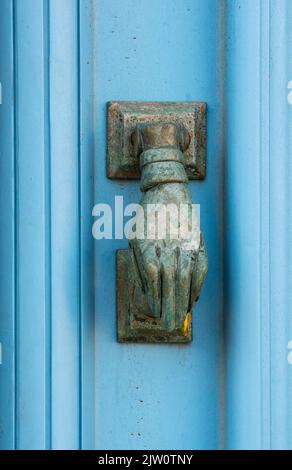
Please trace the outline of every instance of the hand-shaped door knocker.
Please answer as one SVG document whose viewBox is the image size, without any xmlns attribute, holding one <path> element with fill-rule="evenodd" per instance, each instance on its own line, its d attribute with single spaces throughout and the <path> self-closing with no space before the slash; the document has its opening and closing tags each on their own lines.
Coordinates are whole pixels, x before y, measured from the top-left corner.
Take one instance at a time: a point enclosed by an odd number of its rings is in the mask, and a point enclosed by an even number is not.
<svg viewBox="0 0 292 470">
<path fill-rule="evenodd" d="M 118 340 L 122 342 L 132 341 L 137 342 L 173 342 L 182 343 L 191 341 L 192 337 L 191 319 L 193 305 L 198 300 L 200 291 L 207 272 L 207 256 L 202 234 L 200 230 L 198 215 L 188 188 L 188 178 L 184 164 L 184 153 L 190 145 L 190 134 L 185 126 L 179 122 L 169 122 L 165 121 L 137 123 L 130 134 L 132 156 L 139 161 L 141 176 L 141 186 L 142 196 L 139 213 L 136 213 L 136 235 L 129 242 L 129 249 L 117 251 L 117 306 Z"/>
</svg>

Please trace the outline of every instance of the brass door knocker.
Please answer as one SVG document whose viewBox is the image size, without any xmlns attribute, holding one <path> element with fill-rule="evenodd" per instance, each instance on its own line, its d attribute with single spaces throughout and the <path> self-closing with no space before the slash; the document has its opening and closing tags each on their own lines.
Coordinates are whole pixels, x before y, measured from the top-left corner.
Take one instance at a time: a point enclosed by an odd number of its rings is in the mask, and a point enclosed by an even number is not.
<svg viewBox="0 0 292 470">
<path fill-rule="evenodd" d="M 191 315 L 194 304 L 197 300 L 207 271 L 207 254 L 198 220 L 193 213 L 194 208 L 188 185 L 188 177 L 185 165 L 185 154 L 195 136 L 191 134 L 180 117 L 181 111 L 175 120 L 171 120 L 167 114 L 155 122 L 146 116 L 143 122 L 135 123 L 128 137 L 131 147 L 130 153 L 133 161 L 139 162 L 141 178 L 140 188 L 142 192 L 140 222 L 143 229 L 142 237 L 136 237 L 129 241 L 129 249 L 117 251 L 117 306 L 118 340 L 122 342 L 130 341 L 139 342 L 188 342 L 192 340 Z M 165 225 L 161 233 L 162 221 Z M 159 209 L 162 216 L 159 220 Z M 127 171 L 124 166 L 121 171 Z"/>
</svg>

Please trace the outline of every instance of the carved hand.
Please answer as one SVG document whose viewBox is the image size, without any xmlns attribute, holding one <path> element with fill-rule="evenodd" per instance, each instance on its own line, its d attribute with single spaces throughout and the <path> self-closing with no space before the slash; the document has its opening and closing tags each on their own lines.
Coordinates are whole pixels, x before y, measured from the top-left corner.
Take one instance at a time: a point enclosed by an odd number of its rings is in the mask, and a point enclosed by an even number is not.
<svg viewBox="0 0 292 470">
<path fill-rule="evenodd" d="M 187 186 L 188 180 L 183 164 L 183 156 L 182 151 L 188 144 L 188 137 L 185 130 L 170 124 L 150 126 L 137 130 L 133 137 L 133 144 L 140 153 L 140 160 L 142 173 L 141 182 L 141 189 L 143 193 L 141 204 L 144 210 L 144 216 L 145 239 L 135 239 L 130 242 L 133 260 L 149 305 L 149 316 L 162 319 L 167 329 L 171 330 L 177 327 L 188 326 L 191 308 L 198 296 L 207 271 L 207 256 L 198 220 L 193 218 L 191 195 Z M 167 221 L 165 234 L 158 232 L 162 229 L 159 223 Z M 155 214 L 158 214 L 158 225 L 155 219 Z"/>
</svg>

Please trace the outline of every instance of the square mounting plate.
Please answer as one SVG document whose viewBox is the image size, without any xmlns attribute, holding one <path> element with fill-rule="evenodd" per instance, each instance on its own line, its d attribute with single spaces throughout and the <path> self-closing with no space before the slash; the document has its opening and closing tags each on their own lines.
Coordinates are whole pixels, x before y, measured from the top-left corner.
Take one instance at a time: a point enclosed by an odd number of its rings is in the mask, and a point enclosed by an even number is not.
<svg viewBox="0 0 292 470">
<path fill-rule="evenodd" d="M 192 340 L 192 315 L 188 314 L 189 321 L 186 329 L 176 327 L 172 330 L 167 330 L 162 318 L 153 319 L 148 316 L 149 308 L 145 296 L 142 292 L 141 286 L 136 285 L 130 275 L 130 259 L 129 250 L 124 249 L 116 251 L 116 262 L 117 272 L 116 277 L 117 326 L 117 340 L 122 343 L 128 342 L 141 343 L 190 343 Z"/>
<path fill-rule="evenodd" d="M 185 159 L 185 167 L 189 179 L 204 179 L 206 174 L 206 103 L 200 102 L 134 102 L 119 101 L 108 103 L 108 140 L 107 173 L 108 177 L 112 179 L 140 179 L 139 159 L 133 153 L 131 141 L 131 135 L 137 124 L 164 123 L 183 124 L 190 134 L 190 144 L 188 148 L 184 153 Z"/>
</svg>

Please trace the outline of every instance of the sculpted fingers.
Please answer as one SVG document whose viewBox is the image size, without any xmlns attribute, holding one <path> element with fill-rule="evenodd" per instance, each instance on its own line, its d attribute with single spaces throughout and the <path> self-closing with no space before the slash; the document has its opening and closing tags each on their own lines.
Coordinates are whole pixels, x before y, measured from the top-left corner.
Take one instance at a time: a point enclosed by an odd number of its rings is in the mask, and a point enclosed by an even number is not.
<svg viewBox="0 0 292 470">
<path fill-rule="evenodd" d="M 160 267 L 160 262 L 154 245 L 148 245 L 144 250 L 134 244 L 134 253 L 143 288 L 147 298 L 151 312 L 152 316 L 156 318 L 159 318 L 161 314 L 161 290 Z"/>
<path fill-rule="evenodd" d="M 175 261 L 176 255 L 174 251 L 166 251 L 163 255 L 161 270 L 162 295 L 162 300 L 161 304 L 162 310 L 162 318 L 164 322 L 166 328 L 170 330 L 174 328 L 175 324 L 176 298 L 175 273 L 176 265 Z"/>
<path fill-rule="evenodd" d="M 197 300 L 208 269 L 208 261 L 206 249 L 204 243 L 202 236 L 201 241 L 200 248 L 196 254 L 195 253 L 193 272 L 192 271 L 191 290 L 191 306 Z"/>
<path fill-rule="evenodd" d="M 193 268 L 193 263 L 190 252 L 180 251 L 179 250 L 177 260 L 177 298 L 178 314 L 178 318 L 179 324 L 182 324 L 190 308 L 190 294 L 191 280 Z"/>
</svg>

